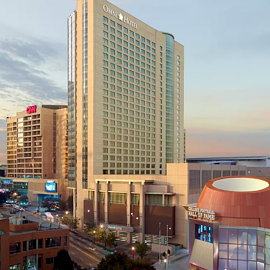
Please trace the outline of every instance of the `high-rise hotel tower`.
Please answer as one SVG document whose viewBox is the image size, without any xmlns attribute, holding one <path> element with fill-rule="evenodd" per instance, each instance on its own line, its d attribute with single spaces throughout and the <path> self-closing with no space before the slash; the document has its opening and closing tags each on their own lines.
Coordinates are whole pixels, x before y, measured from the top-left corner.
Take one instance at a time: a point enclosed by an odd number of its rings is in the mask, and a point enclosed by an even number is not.
<svg viewBox="0 0 270 270">
<path fill-rule="evenodd" d="M 88 188 L 88 183 L 92 175 L 106 174 L 111 175 L 166 175 L 166 163 L 182 163 L 185 159 L 184 134 L 184 46 L 175 41 L 172 34 L 158 31 L 105 0 L 77 0 L 77 9 L 68 19 L 68 72 L 69 156 L 69 185 L 75 187 L 75 181 L 82 182 L 82 188 Z"/>
</svg>

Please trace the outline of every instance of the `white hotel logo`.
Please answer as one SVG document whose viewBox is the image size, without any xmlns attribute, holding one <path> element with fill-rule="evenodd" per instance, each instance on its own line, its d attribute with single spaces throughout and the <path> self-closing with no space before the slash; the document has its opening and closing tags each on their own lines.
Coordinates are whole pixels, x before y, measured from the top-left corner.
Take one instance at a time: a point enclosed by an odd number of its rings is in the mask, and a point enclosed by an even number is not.
<svg viewBox="0 0 270 270">
<path fill-rule="evenodd" d="M 112 16 L 113 16 L 127 24 L 136 29 L 138 29 L 138 25 L 134 22 L 128 19 L 129 18 L 125 16 L 120 13 L 119 14 L 116 12 L 110 9 L 107 5 L 103 5 L 103 8 L 104 12 L 108 13 Z"/>
</svg>

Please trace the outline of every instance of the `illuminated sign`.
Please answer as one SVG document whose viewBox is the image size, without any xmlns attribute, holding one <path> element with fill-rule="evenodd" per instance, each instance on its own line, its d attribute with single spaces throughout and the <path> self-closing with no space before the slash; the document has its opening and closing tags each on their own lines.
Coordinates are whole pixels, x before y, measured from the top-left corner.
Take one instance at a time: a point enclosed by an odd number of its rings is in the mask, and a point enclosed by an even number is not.
<svg viewBox="0 0 270 270">
<path fill-rule="evenodd" d="M 107 13 L 125 23 L 136 29 L 138 29 L 138 25 L 134 22 L 130 20 L 129 19 L 128 17 L 123 15 L 124 14 L 118 13 L 117 12 L 110 9 L 107 5 L 103 5 L 103 11 Z"/>
<path fill-rule="evenodd" d="M 188 207 L 188 215 L 193 218 L 197 218 L 204 219 L 212 221 L 216 220 L 215 219 L 215 211 L 211 210 L 202 209 L 194 207 Z"/>
<path fill-rule="evenodd" d="M 28 106 L 26 109 L 27 114 L 36 113 L 37 105 L 33 105 L 35 106 Z"/>
<path fill-rule="evenodd" d="M 53 181 L 47 181 L 45 184 L 45 191 L 48 192 L 57 192 L 57 184 Z"/>
<path fill-rule="evenodd" d="M 122 232 L 122 228 L 117 226 L 109 225 L 107 225 L 107 228 L 110 229 L 117 230 L 121 230 Z"/>
</svg>

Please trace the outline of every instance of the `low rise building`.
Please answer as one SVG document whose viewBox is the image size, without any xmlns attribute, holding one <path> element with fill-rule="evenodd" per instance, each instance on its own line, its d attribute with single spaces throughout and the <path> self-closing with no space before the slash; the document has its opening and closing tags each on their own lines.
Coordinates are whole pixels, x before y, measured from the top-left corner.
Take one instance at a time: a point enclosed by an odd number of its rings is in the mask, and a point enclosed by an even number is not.
<svg viewBox="0 0 270 270">
<path fill-rule="evenodd" d="M 227 269 L 242 270 L 261 270 L 270 269 L 270 207 L 269 203 L 270 191 L 270 181 L 266 179 L 262 178 L 235 176 L 214 179 L 207 182 L 199 199 L 197 204 L 189 205 L 185 206 L 189 219 L 189 245 L 190 269 L 215 270 L 223 270 Z"/>
<path fill-rule="evenodd" d="M 26 269 L 31 270 L 37 269 L 44 270 L 53 270 L 54 259 L 59 251 L 63 249 L 68 250 L 69 248 L 69 230 L 63 228 L 58 225 L 41 219 L 32 215 L 23 212 L 23 217 L 9 217 L 6 213 L 2 213 L 3 218 L 0 218 L 0 224 L 1 256 L 1 269 L 18 270 Z"/>
<path fill-rule="evenodd" d="M 246 175 L 246 166 L 224 165 L 200 164 L 174 163 L 176 164 L 167 164 L 167 175 L 93 175 L 89 182 L 87 190 L 79 188 L 77 192 L 77 206 L 74 210 L 74 215 L 81 219 L 81 226 L 88 222 L 103 226 L 107 229 L 116 232 L 118 236 L 125 239 L 130 243 L 137 240 L 143 242 L 146 240 L 153 243 L 158 242 L 159 228 L 159 223 L 161 223 L 161 235 L 167 235 L 166 227 L 169 226 L 169 243 L 180 244 L 187 248 L 188 243 L 188 216 L 183 207 L 185 205 L 197 202 L 204 187 L 207 182 L 215 177 L 238 175 Z M 78 187 L 82 183 L 77 182 Z"/>
<path fill-rule="evenodd" d="M 192 158 L 188 158 L 186 159 L 187 163 L 193 163 L 212 164 L 227 164 L 243 166 L 252 167 L 270 167 L 270 156 L 241 156 L 239 157 L 206 157 Z"/>
<path fill-rule="evenodd" d="M 42 206 L 42 202 L 47 198 L 50 200 L 67 200 L 68 196 L 72 195 L 72 191 L 69 189 L 67 189 L 67 179 L 55 179 L 47 180 L 49 179 L 16 178 L 0 178 L 0 188 L 5 189 L 14 190 L 19 196 L 28 195 L 28 202 L 35 206 Z"/>
</svg>

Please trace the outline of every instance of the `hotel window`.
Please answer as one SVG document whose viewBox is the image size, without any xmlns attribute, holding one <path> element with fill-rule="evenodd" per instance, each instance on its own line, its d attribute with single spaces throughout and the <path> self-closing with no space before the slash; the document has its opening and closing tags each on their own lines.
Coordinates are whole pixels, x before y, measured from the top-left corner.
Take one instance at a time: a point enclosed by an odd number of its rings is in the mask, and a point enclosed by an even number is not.
<svg viewBox="0 0 270 270">
<path fill-rule="evenodd" d="M 107 23 L 108 23 L 108 18 L 104 16 L 103 17 L 103 21 Z"/>
<path fill-rule="evenodd" d="M 112 26 L 115 26 L 115 22 L 111 20 L 110 23 Z"/>
</svg>

